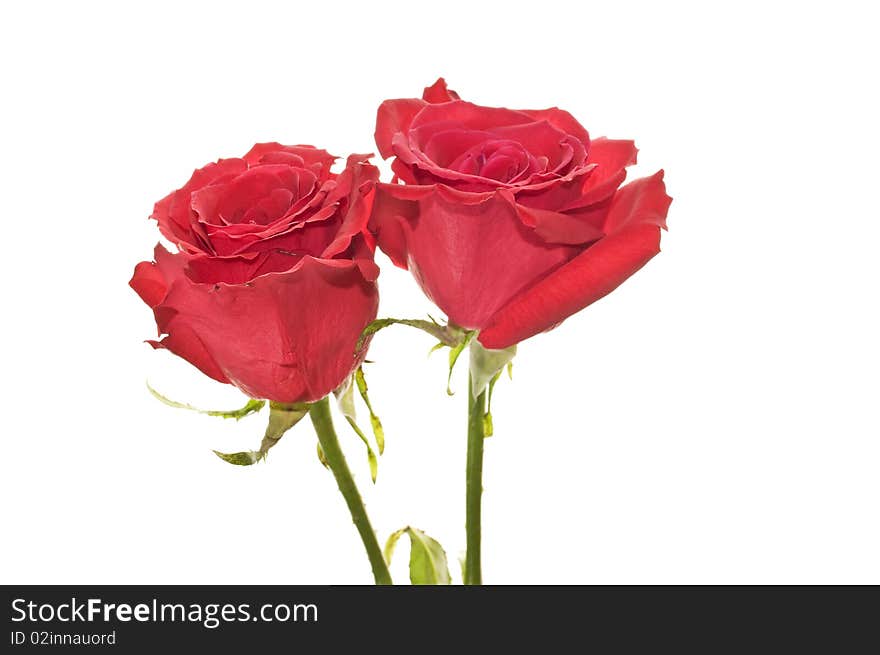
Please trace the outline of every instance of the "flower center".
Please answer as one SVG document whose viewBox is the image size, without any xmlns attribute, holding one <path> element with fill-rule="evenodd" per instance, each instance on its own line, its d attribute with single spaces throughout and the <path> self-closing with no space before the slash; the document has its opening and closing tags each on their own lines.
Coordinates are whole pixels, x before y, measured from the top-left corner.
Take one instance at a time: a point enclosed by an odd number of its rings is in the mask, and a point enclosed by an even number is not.
<svg viewBox="0 0 880 655">
<path fill-rule="evenodd" d="M 315 188 L 315 175 L 305 170 L 276 165 L 256 166 L 235 179 L 224 188 L 217 207 L 217 213 L 225 224 L 249 224 L 266 225 L 282 217 L 300 201 L 308 198 Z"/>
<path fill-rule="evenodd" d="M 539 167 L 536 159 L 519 142 L 508 140 L 493 140 L 477 144 L 460 155 L 449 165 L 450 169 L 463 173 L 479 176 L 505 183 L 513 183 L 525 178 L 538 171 Z"/>
</svg>

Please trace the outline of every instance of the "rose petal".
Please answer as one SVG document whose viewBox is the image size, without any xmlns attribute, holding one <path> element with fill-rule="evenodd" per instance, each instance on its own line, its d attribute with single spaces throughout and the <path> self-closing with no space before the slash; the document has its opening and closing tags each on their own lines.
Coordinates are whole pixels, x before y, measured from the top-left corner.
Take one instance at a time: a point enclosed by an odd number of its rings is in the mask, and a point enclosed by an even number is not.
<svg viewBox="0 0 880 655">
<path fill-rule="evenodd" d="M 137 265 L 130 285 L 153 310 L 159 334 L 167 334 L 167 324 L 174 319 L 176 312 L 172 309 L 162 305 L 175 278 L 183 277 L 183 267 L 186 257 L 183 253 L 172 255 L 159 243 L 154 250 L 155 262 L 142 262 Z M 196 334 L 185 326 L 160 341 L 151 340 L 147 342 L 154 348 L 163 348 L 168 349 L 190 362 L 208 376 L 220 382 L 228 383 L 228 380 Z"/>
<path fill-rule="evenodd" d="M 590 138 L 588 132 L 569 112 L 560 109 L 556 107 L 539 110 L 521 110 L 521 113 L 528 115 L 532 120 L 545 120 L 556 128 L 565 133 L 573 136 L 588 149 L 590 145 Z"/>
<path fill-rule="evenodd" d="M 448 89 L 445 79 L 440 77 L 434 84 L 424 89 L 422 99 L 429 103 L 441 103 L 460 99 L 460 96 L 454 91 Z"/>
<path fill-rule="evenodd" d="M 605 138 L 597 138 L 592 143 L 587 162 L 595 167 L 589 178 L 586 178 L 579 197 L 565 205 L 564 209 L 572 209 L 578 207 L 584 207 L 610 197 L 625 179 L 626 175 L 626 167 L 636 164 L 638 150 L 632 140 L 613 140 Z"/>
<path fill-rule="evenodd" d="M 222 383 L 232 383 L 216 363 L 205 345 L 195 331 L 184 323 L 175 327 L 174 334 L 169 335 L 158 341 L 154 340 L 146 341 L 155 349 L 166 349 L 190 363 L 210 378 Z"/>
<path fill-rule="evenodd" d="M 581 254 L 521 293 L 493 316 L 479 335 L 479 341 L 488 349 L 503 349 L 557 325 L 566 318 L 610 293 L 659 252 L 660 238 L 660 226 L 664 221 L 671 200 L 665 193 L 661 171 L 653 177 L 637 180 L 615 194 L 605 227 L 612 233 L 588 248 Z"/>
<path fill-rule="evenodd" d="M 254 166 L 261 164 L 285 164 L 289 166 L 302 167 L 312 171 L 318 178 L 324 178 L 337 158 L 326 151 L 309 145 L 284 146 L 276 142 L 255 144 L 243 158 L 249 165 Z"/>
<path fill-rule="evenodd" d="M 443 124 L 447 126 L 451 123 L 458 123 L 464 128 L 478 130 L 493 130 L 501 127 L 533 123 L 533 119 L 527 113 L 505 108 L 485 107 L 459 100 L 441 104 L 423 104 L 421 111 L 418 111 L 409 124 L 409 129 L 414 129 L 434 123 Z"/>
<path fill-rule="evenodd" d="M 490 131 L 465 129 L 454 123 L 450 123 L 446 129 L 436 125 L 426 126 L 431 129 L 423 135 L 416 131 L 413 139 L 425 142 L 421 149 L 427 160 L 442 168 L 448 167 L 464 153 L 474 147 L 497 138 Z"/>
<path fill-rule="evenodd" d="M 660 170 L 651 177 L 638 179 L 623 187 L 615 194 L 611 207 L 605 222 L 605 233 L 612 234 L 630 225 L 639 224 L 650 224 L 666 229 L 666 218 L 672 199 L 666 193 L 664 178 L 664 171 Z"/>
<path fill-rule="evenodd" d="M 424 101 L 417 99 L 394 99 L 382 102 L 377 111 L 376 126 L 374 136 L 376 144 L 381 156 L 386 159 L 392 155 L 392 140 L 395 134 L 405 133 L 409 131 L 411 123 L 420 110 L 427 105 Z"/>
<path fill-rule="evenodd" d="M 373 207 L 368 225 L 370 230 L 376 237 L 379 246 L 397 267 L 406 269 L 408 265 L 408 251 L 403 223 L 417 219 L 419 208 L 418 202 L 419 194 L 426 195 L 432 192 L 430 187 L 405 186 L 396 184 L 379 183 L 376 187 L 376 192 Z M 414 189 L 417 193 L 413 194 Z"/>
<path fill-rule="evenodd" d="M 398 265 L 408 266 L 425 292 L 455 324 L 468 328 L 480 328 L 500 308 L 534 279 L 542 277 L 567 261 L 578 252 L 577 248 L 562 246 L 550 247 L 521 222 L 515 212 L 513 198 L 501 192 L 481 193 L 466 193 L 442 186 L 413 189 L 396 185 L 380 185 L 373 215 L 380 245 Z"/>
<path fill-rule="evenodd" d="M 659 250 L 659 228 L 648 225 L 637 225 L 596 243 L 573 260 L 530 288 L 499 311 L 488 323 L 478 337 L 484 347 L 491 349 L 503 349 L 553 327 L 568 317 L 611 292 L 655 255 Z"/>
<path fill-rule="evenodd" d="M 548 169 L 563 175 L 566 171 L 566 167 L 581 166 L 586 158 L 585 144 L 574 139 L 545 120 L 543 120 L 521 125 L 501 127 L 490 131 L 500 137 L 517 141 L 523 145 L 530 153 L 548 157 Z"/>
<path fill-rule="evenodd" d="M 258 277 L 265 274 L 288 271 L 297 265 L 304 255 L 278 250 L 271 250 L 263 252 L 227 257 L 195 256 L 187 260 L 186 275 L 194 282 L 208 284 L 224 283 L 229 284 L 244 284 L 252 281 Z"/>
<path fill-rule="evenodd" d="M 156 220 L 163 235 L 175 244 L 198 250 L 202 245 L 197 234 L 193 232 L 192 224 L 194 220 L 190 199 L 193 192 L 220 181 L 231 179 L 247 169 L 247 163 L 242 159 L 232 158 L 219 160 L 194 171 L 190 179 L 184 186 L 168 195 L 155 204 L 151 217 Z"/>
<path fill-rule="evenodd" d="M 373 201 L 375 184 L 379 178 L 379 170 L 368 162 L 370 155 L 352 155 L 348 158 L 346 167 L 337 180 L 338 184 L 334 193 L 339 195 L 339 201 L 344 203 L 344 216 L 334 238 L 321 254 L 322 258 L 331 258 L 345 251 L 355 236 L 365 231 Z M 330 194 L 326 202 L 336 202 L 336 195 Z"/>
<path fill-rule="evenodd" d="M 487 192 L 511 186 L 506 182 L 479 174 L 474 174 L 455 169 L 454 166 L 459 166 L 461 162 L 452 162 L 449 167 L 441 167 L 436 164 L 417 147 L 412 147 L 410 142 L 404 134 L 395 134 L 392 140 L 392 149 L 396 157 L 391 167 L 406 183 L 423 184 L 439 183 L 466 191 Z M 524 162 L 535 160 L 525 153 L 519 159 Z"/>
<path fill-rule="evenodd" d="M 534 228 L 536 234 L 547 243 L 576 245 L 583 244 L 598 240 L 604 236 L 602 222 L 605 217 L 605 211 L 595 218 L 587 214 L 569 214 L 540 209 L 526 207 L 518 204 L 516 208 L 520 219 L 527 225 Z"/>
<path fill-rule="evenodd" d="M 263 275 L 246 284 L 199 284 L 181 274 L 178 266 L 167 266 L 163 272 L 169 279 L 169 291 L 156 312 L 161 331 L 168 335 L 158 344 L 183 357 L 217 380 L 230 381 L 251 397 L 286 402 L 310 402 L 322 398 L 339 385 L 360 362 L 353 352 L 362 330 L 376 315 L 378 300 L 377 288 L 363 276 L 364 264 L 340 260 L 322 260 L 306 257 L 288 271 Z"/>
<path fill-rule="evenodd" d="M 208 226 L 208 232 L 214 254 L 221 256 L 228 256 L 274 249 L 294 250 L 318 256 L 334 238 L 339 224 L 337 220 L 339 210 L 338 203 L 325 204 L 322 200 L 323 196 L 316 196 L 319 209 L 305 208 L 299 216 L 291 216 L 287 215 L 267 226 L 242 224 L 225 226 L 221 228 Z"/>
<path fill-rule="evenodd" d="M 164 278 L 153 263 L 144 261 L 137 264 L 132 278 L 129 284 L 134 290 L 149 307 L 154 307 L 160 303 L 167 292 L 167 286 Z"/>
</svg>

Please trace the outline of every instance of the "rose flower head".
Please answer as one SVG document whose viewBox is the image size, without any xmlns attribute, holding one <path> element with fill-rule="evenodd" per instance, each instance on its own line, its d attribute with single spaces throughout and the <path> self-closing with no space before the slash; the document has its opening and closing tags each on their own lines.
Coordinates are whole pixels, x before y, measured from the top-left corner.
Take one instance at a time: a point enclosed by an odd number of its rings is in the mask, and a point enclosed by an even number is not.
<svg viewBox="0 0 880 655">
<path fill-rule="evenodd" d="M 660 236 L 671 200 L 666 194 L 662 171 L 623 186 L 627 167 L 636 163 L 637 150 L 632 140 L 591 139 L 586 129 L 569 113 L 560 109 L 518 110 L 480 106 L 460 99 L 441 79 L 424 91 L 423 98 L 385 100 L 378 109 L 375 138 L 382 157 L 393 157 L 394 181 L 378 185 L 370 225 L 381 247 L 396 265 L 409 269 L 426 294 L 459 327 L 479 331 L 478 340 L 487 349 L 504 349 L 558 324 L 566 318 L 609 293 L 659 252 Z"/>
<path fill-rule="evenodd" d="M 289 146 L 262 142 L 240 158 L 221 159 L 195 171 L 188 183 L 156 203 L 152 215 L 164 236 L 180 249 L 174 254 L 157 244 L 153 262 L 138 263 L 130 285 L 153 310 L 161 339 L 150 344 L 170 350 L 216 380 L 235 385 L 251 397 L 283 403 L 313 402 L 337 388 L 363 360 L 366 344 L 355 354 L 361 331 L 376 316 L 378 300 L 372 238 L 365 230 L 379 173 L 366 156 L 352 155 L 341 173 L 330 172 L 335 157 L 311 146 Z"/>
</svg>

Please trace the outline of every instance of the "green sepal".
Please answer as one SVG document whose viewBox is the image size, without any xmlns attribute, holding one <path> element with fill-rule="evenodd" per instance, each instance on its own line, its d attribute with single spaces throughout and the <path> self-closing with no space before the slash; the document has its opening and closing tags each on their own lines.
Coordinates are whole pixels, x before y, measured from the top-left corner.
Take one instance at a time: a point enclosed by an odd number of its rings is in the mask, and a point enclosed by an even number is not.
<svg viewBox="0 0 880 655">
<path fill-rule="evenodd" d="M 401 536 L 406 533 L 408 528 L 402 528 L 392 533 L 387 540 L 383 552 L 383 556 L 387 565 L 390 566 L 392 561 L 393 555 L 398 541 Z"/>
<path fill-rule="evenodd" d="M 391 534 L 388 539 L 383 552 L 386 562 L 390 565 L 397 542 L 405 533 L 409 536 L 411 545 L 409 566 L 410 572 L 410 580 L 413 585 L 447 585 L 451 583 L 446 554 L 440 543 L 430 537 L 420 530 L 412 527 L 406 527 Z"/>
<path fill-rule="evenodd" d="M 447 386 L 446 393 L 451 396 L 455 394 L 451 389 L 451 377 L 456 363 L 461 353 L 473 339 L 475 333 L 471 331 L 466 333 L 461 341 L 453 347 L 451 347 L 449 355 L 449 371 L 447 381 Z"/>
<path fill-rule="evenodd" d="M 474 399 L 484 391 L 491 380 L 511 362 L 516 353 L 516 345 L 500 350 L 485 349 L 477 339 L 470 341 L 470 358 L 471 392 Z"/>
<path fill-rule="evenodd" d="M 340 410 L 348 423 L 358 436 L 363 442 L 367 450 L 367 456 L 371 474 L 372 481 L 375 483 L 377 477 L 378 467 L 378 462 L 375 454 L 367 437 L 357 424 L 356 420 L 353 390 L 355 386 L 354 381 L 356 376 L 352 375 L 344 381 L 342 385 L 334 391 L 338 404 Z M 384 440 L 382 445 L 384 448 Z"/>
<path fill-rule="evenodd" d="M 358 436 L 363 442 L 366 448 L 372 482 L 375 483 L 377 478 L 378 466 L 378 461 L 367 437 L 352 418 L 345 416 L 346 420 Z"/>
<path fill-rule="evenodd" d="M 356 419 L 356 411 L 354 403 L 352 376 L 348 376 L 343 382 L 333 393 L 337 401 L 337 404 L 342 414 L 347 418 Z"/>
<path fill-rule="evenodd" d="M 379 455 L 384 454 L 385 444 L 384 430 L 380 420 L 374 411 L 368 395 L 368 388 L 363 371 L 363 366 L 359 366 L 354 375 L 357 388 L 361 397 L 369 412 L 371 425 L 377 445 Z"/>
<path fill-rule="evenodd" d="M 388 326 L 397 324 L 418 328 L 434 336 L 446 345 L 453 347 L 461 340 L 464 331 L 452 325 L 443 326 L 430 317 L 429 321 L 421 319 L 405 319 L 387 318 L 377 319 L 368 324 L 362 332 L 356 344 L 355 353 L 360 353 L 366 339 Z"/>
<path fill-rule="evenodd" d="M 325 454 L 321 445 L 320 442 L 316 442 L 316 446 L 317 456 L 319 460 L 324 467 L 324 468 L 329 469 L 329 463 L 326 458 Z"/>
<path fill-rule="evenodd" d="M 285 433 L 307 415 L 309 408 L 308 403 L 301 403 L 293 404 L 270 402 L 270 412 L 268 425 L 258 451 L 246 451 L 235 453 L 222 453 L 218 451 L 213 451 L 218 457 L 231 464 L 243 466 L 251 465 L 265 459 L 269 450 L 274 447 Z"/>
<path fill-rule="evenodd" d="M 494 431 L 493 421 L 491 411 L 491 405 L 494 387 L 501 376 L 501 371 L 498 371 L 495 376 L 491 379 L 488 385 L 486 411 L 483 418 L 484 437 L 489 437 L 493 435 Z"/>
<path fill-rule="evenodd" d="M 309 403 L 277 403 L 273 401 L 270 405 L 270 411 L 269 422 L 261 444 L 260 451 L 264 456 L 281 438 L 286 432 L 294 426 L 308 414 L 310 407 Z"/>
<path fill-rule="evenodd" d="M 262 400 L 250 399 L 243 407 L 233 410 L 204 410 L 185 403 L 172 400 L 158 392 L 148 383 L 145 384 L 152 395 L 165 405 L 175 408 L 184 409 L 210 416 L 239 420 L 249 415 L 260 411 L 264 406 L 266 401 Z"/>
<path fill-rule="evenodd" d="M 230 464 L 242 466 L 246 466 L 251 465 L 263 459 L 265 457 L 258 451 L 246 451 L 234 453 L 223 453 L 216 450 L 212 451 L 220 458 Z"/>
</svg>

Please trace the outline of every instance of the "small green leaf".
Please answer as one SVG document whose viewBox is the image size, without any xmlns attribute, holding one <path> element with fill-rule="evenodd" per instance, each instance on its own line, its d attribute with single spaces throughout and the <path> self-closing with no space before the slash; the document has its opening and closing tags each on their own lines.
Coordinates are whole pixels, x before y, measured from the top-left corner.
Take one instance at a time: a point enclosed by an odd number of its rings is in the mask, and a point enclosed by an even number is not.
<svg viewBox="0 0 880 655">
<path fill-rule="evenodd" d="M 464 331 L 453 325 L 441 326 L 432 317 L 429 321 L 418 319 L 402 319 L 388 318 L 376 319 L 365 327 L 355 347 L 355 353 L 360 353 L 366 339 L 382 329 L 395 324 L 404 325 L 420 329 L 434 336 L 447 345 L 454 347 L 462 338 Z"/>
<path fill-rule="evenodd" d="M 411 540 L 410 577 L 412 584 L 433 585 L 447 585 L 451 583 L 445 551 L 438 542 L 421 531 L 410 527 L 409 532 Z"/>
<path fill-rule="evenodd" d="M 508 377 L 512 382 L 513 367 L 513 363 L 512 359 L 509 363 L 508 361 L 507 368 Z"/>
<path fill-rule="evenodd" d="M 488 437 L 492 436 L 494 431 L 493 422 L 491 411 L 491 405 L 494 387 L 501 375 L 501 371 L 499 371 L 490 381 L 488 386 L 486 411 L 484 415 L 483 423 L 484 429 L 484 437 Z"/>
<path fill-rule="evenodd" d="M 264 455 L 257 451 L 246 451 L 234 453 L 223 453 L 216 450 L 212 450 L 218 457 L 231 464 L 242 466 L 249 466 L 259 461 L 264 458 Z"/>
<path fill-rule="evenodd" d="M 346 420 L 358 436 L 363 442 L 367 450 L 367 456 L 371 474 L 372 482 L 375 483 L 377 476 L 378 464 L 376 456 L 370 444 L 368 439 L 352 418 L 345 416 Z"/>
<path fill-rule="evenodd" d="M 188 404 L 172 400 L 161 394 L 157 391 L 147 382 L 147 388 L 153 396 L 163 403 L 171 407 L 193 411 L 206 415 L 224 418 L 231 418 L 238 420 L 261 410 L 265 404 L 264 400 L 249 399 L 245 406 L 241 408 L 233 410 L 206 410 L 200 409 Z"/>
<path fill-rule="evenodd" d="M 451 348 L 449 355 L 449 372 L 447 380 L 447 388 L 446 390 L 448 395 L 454 395 L 454 393 L 451 389 L 451 377 L 455 365 L 461 353 L 471 341 L 475 333 L 473 332 L 467 332 L 461 342 Z"/>
<path fill-rule="evenodd" d="M 358 390 L 369 412 L 372 430 L 376 441 L 378 450 L 380 455 L 384 454 L 385 443 L 384 430 L 380 420 L 374 411 L 368 396 L 368 388 L 363 371 L 362 365 L 356 371 L 354 376 Z"/>
<path fill-rule="evenodd" d="M 329 463 L 326 458 L 325 454 L 321 445 L 320 442 L 316 442 L 317 452 L 317 456 L 322 465 L 327 469 L 329 469 Z"/>
<path fill-rule="evenodd" d="M 451 577 L 448 570 L 447 558 L 444 550 L 438 542 L 417 528 L 407 527 L 392 533 L 389 538 L 384 549 L 384 556 L 389 566 L 398 540 L 404 533 L 409 536 L 411 545 L 409 566 L 410 570 L 410 580 L 413 585 L 447 585 L 451 583 Z"/>
<path fill-rule="evenodd" d="M 400 537 L 407 532 L 408 528 L 403 528 L 396 531 L 389 536 L 383 551 L 384 558 L 387 564 L 390 566 L 395 548 Z"/>
<path fill-rule="evenodd" d="M 309 412 L 309 405 L 305 403 L 297 404 L 289 404 L 270 402 L 270 410 L 269 421 L 258 451 L 247 451 L 229 454 L 213 451 L 219 457 L 228 463 L 242 466 L 251 465 L 266 458 L 268 452 L 281 438 L 286 432 L 300 421 Z"/>
</svg>

